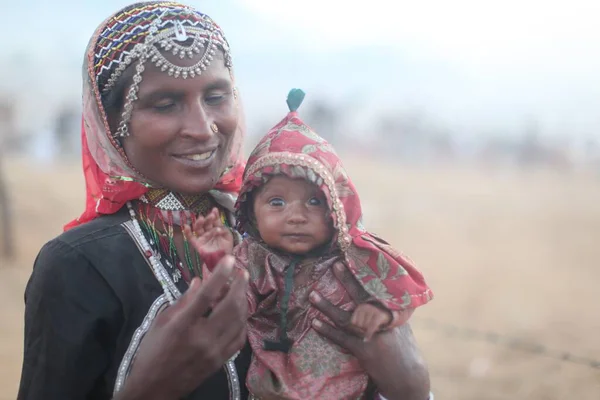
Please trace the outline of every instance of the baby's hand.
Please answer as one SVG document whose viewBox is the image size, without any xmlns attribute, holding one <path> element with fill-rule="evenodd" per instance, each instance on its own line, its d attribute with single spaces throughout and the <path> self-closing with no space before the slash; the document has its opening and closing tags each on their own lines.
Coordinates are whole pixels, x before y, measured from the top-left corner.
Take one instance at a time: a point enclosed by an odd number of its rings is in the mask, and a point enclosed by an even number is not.
<svg viewBox="0 0 600 400">
<path fill-rule="evenodd" d="M 377 332 L 388 325 L 392 319 L 391 313 L 388 311 L 375 305 L 367 303 L 363 303 L 358 305 L 352 314 L 351 323 L 362 332 L 364 332 L 364 340 L 367 341 Z"/>
<path fill-rule="evenodd" d="M 233 236 L 230 230 L 223 225 L 220 218 L 218 209 L 214 207 L 211 212 L 205 216 L 199 215 L 196 220 L 192 229 L 189 225 L 184 226 L 183 231 L 187 239 L 203 259 L 209 258 L 209 257 L 220 253 L 221 257 L 226 254 L 230 254 L 233 249 Z"/>
</svg>

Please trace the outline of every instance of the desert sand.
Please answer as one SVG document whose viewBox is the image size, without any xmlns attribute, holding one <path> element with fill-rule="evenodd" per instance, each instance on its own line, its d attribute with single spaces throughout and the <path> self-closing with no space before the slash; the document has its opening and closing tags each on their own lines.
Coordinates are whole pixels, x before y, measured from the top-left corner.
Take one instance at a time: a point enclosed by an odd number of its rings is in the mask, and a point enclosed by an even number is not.
<svg viewBox="0 0 600 400">
<path fill-rule="evenodd" d="M 528 171 L 450 166 L 426 167 L 381 165 L 372 160 L 355 157 L 346 160 L 346 167 L 359 190 L 364 209 L 366 227 L 409 255 L 425 274 L 435 294 L 434 301 L 417 311 L 412 326 L 431 372 L 432 387 L 438 399 L 465 400 L 600 400 L 600 370 L 457 335 L 451 336 L 424 323 L 425 318 L 462 327 L 491 331 L 550 348 L 600 360 L 600 303 L 598 299 L 600 276 L 600 176 L 582 172 Z M 23 335 L 23 291 L 39 248 L 48 240 L 60 233 L 62 225 L 80 213 L 84 203 L 84 186 L 79 162 L 48 165 L 29 165 L 21 159 L 12 158 L 7 161 L 8 176 L 16 219 L 18 255 L 15 261 L 0 260 L 0 399 L 15 399 L 20 375 Z"/>
</svg>

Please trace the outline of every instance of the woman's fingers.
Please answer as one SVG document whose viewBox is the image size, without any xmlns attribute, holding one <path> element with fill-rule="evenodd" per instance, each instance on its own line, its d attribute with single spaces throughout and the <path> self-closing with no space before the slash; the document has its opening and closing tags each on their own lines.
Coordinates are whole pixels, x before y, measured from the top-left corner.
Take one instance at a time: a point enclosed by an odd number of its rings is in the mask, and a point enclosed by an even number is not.
<svg viewBox="0 0 600 400">
<path fill-rule="evenodd" d="M 184 319 L 183 323 L 188 323 L 193 324 L 199 319 L 205 316 L 222 293 L 224 287 L 228 286 L 233 278 L 234 270 L 234 258 L 231 256 L 224 256 L 218 263 L 213 273 L 198 289 L 190 287 L 183 297 L 186 297 L 185 308 L 179 314 L 182 319 Z"/>
<path fill-rule="evenodd" d="M 232 325 L 245 326 L 248 316 L 248 304 L 246 295 L 248 288 L 248 273 L 244 270 L 236 270 L 230 287 L 227 293 L 218 304 L 215 305 L 214 309 L 209 318 L 209 321 L 214 328 L 218 335 L 226 335 Z"/>
<path fill-rule="evenodd" d="M 349 351 L 354 355 L 358 346 L 362 340 L 355 336 L 347 333 L 327 323 L 317 319 L 313 319 L 312 324 L 313 328 L 320 334 L 330 340 L 334 343 Z"/>
<path fill-rule="evenodd" d="M 246 326 L 248 315 L 248 307 L 246 296 L 248 277 L 246 271 L 235 270 L 232 281 L 225 296 L 216 303 L 210 316 L 196 325 L 199 333 L 211 338 L 211 346 L 214 352 L 218 354 L 221 358 L 229 359 L 238 351 L 242 348 L 246 340 Z"/>
<path fill-rule="evenodd" d="M 342 262 L 339 261 L 334 264 L 334 274 L 339 281 L 340 281 L 355 303 L 358 304 L 364 303 L 369 297 L 368 293 L 365 290 L 357 280 L 348 269 L 346 265 Z"/>
<path fill-rule="evenodd" d="M 350 311 L 346 311 L 335 306 L 315 291 L 310 294 L 309 298 L 311 302 L 322 314 L 326 316 L 339 328 L 351 335 L 362 337 L 363 333 L 361 330 L 351 324 L 352 313 Z"/>
</svg>

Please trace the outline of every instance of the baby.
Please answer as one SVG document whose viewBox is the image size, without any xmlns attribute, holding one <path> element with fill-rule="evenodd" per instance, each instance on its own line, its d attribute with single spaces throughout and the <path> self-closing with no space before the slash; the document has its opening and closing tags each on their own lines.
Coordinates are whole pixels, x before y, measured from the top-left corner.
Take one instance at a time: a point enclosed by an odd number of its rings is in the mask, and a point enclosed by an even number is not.
<svg viewBox="0 0 600 400">
<path fill-rule="evenodd" d="M 311 324 L 315 318 L 327 320 L 308 300 L 309 293 L 315 291 L 338 307 L 352 312 L 351 324 L 367 341 L 379 331 L 393 328 L 406 322 L 416 308 L 432 300 L 432 293 L 421 274 L 409 259 L 363 227 L 360 201 L 356 190 L 332 147 L 299 119 L 296 111 L 305 96 L 302 91 L 293 89 L 288 97 L 289 114 L 261 140 L 250 156 L 244 174 L 243 184 L 236 206 L 238 230 L 245 238 L 234 248 L 234 234 L 222 224 L 216 209 L 204 218 L 199 217 L 193 228 L 187 227 L 184 232 L 210 270 L 224 254 L 233 253 L 236 258 L 236 266 L 248 270 L 250 277 L 248 334 L 253 356 L 246 384 L 254 399 L 357 399 L 364 395 L 369 379 L 354 357 L 316 333 Z M 344 263 L 364 289 L 365 299 L 356 306 L 331 269 L 339 260 Z"/>
</svg>

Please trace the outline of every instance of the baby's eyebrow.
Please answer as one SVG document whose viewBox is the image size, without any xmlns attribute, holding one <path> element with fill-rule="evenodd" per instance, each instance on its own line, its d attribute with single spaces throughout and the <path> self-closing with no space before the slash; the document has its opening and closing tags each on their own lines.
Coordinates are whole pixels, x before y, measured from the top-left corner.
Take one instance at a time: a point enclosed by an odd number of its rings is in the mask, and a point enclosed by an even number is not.
<svg viewBox="0 0 600 400">
<path fill-rule="evenodd" d="M 279 196 L 284 195 L 280 192 L 279 192 L 278 188 L 265 188 L 260 194 L 260 195 L 265 196 Z"/>
</svg>

